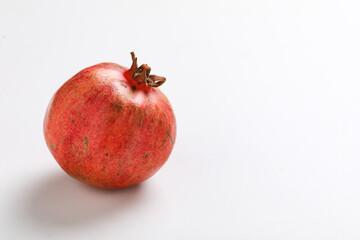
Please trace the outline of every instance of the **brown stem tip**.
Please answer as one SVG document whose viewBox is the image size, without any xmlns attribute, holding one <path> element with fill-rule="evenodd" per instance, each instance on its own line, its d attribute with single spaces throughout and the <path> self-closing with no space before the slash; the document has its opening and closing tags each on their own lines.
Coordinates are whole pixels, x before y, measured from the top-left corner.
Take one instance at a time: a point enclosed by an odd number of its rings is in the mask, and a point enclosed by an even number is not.
<svg viewBox="0 0 360 240">
<path fill-rule="evenodd" d="M 145 83 L 146 86 L 157 87 L 161 86 L 166 80 L 166 78 L 155 75 L 150 75 L 151 68 L 146 64 L 142 64 L 139 68 L 137 63 L 137 59 L 135 56 L 134 52 L 131 52 L 132 62 L 133 60 L 132 65 L 130 69 L 130 71 L 133 77 L 138 83 L 139 85 L 143 83 Z"/>
</svg>

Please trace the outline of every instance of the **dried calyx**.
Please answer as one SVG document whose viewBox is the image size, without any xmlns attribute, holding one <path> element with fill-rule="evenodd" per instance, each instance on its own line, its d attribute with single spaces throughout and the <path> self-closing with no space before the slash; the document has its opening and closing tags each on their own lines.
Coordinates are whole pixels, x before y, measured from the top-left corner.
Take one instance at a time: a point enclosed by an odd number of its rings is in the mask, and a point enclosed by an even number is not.
<svg viewBox="0 0 360 240">
<path fill-rule="evenodd" d="M 137 59 L 135 56 L 134 52 L 131 52 L 132 60 L 132 65 L 130 69 L 131 74 L 132 72 L 132 77 L 136 80 L 139 85 L 143 83 L 147 86 L 156 87 L 158 87 L 162 85 L 166 80 L 166 78 L 155 75 L 150 75 L 151 68 L 146 64 L 142 64 L 139 68 L 137 64 Z"/>
</svg>

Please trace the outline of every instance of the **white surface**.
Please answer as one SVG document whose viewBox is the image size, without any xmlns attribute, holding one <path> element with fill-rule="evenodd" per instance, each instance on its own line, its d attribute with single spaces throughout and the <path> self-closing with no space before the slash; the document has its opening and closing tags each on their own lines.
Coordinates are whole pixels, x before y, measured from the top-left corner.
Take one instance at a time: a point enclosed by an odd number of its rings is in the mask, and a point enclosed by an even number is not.
<svg viewBox="0 0 360 240">
<path fill-rule="evenodd" d="M 307 239 L 360 239 L 360 43 L 360 1 L 226 1 L 57 1 L 9 1 L 0 0 L 0 146 L 1 150 L 0 199 L 0 239 L 232 239 L 300 240 Z M 47 149 L 43 138 L 42 123 L 46 107 L 53 93 L 69 78 L 84 67 L 109 60 L 129 67 L 131 62 L 129 53 L 132 49 L 136 52 L 140 63 L 148 63 L 156 74 L 166 76 L 168 80 L 161 88 L 171 101 L 177 118 L 178 134 L 175 148 L 167 164 L 150 180 L 134 188 L 114 192 L 95 189 L 77 182 L 64 174 Z"/>
</svg>

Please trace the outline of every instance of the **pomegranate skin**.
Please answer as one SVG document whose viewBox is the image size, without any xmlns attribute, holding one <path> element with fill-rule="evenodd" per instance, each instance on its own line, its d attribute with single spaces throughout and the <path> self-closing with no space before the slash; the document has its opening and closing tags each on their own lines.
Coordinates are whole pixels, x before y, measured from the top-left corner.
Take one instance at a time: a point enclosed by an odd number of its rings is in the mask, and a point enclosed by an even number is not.
<svg viewBox="0 0 360 240">
<path fill-rule="evenodd" d="M 89 185 L 106 189 L 116 189 L 128 187 L 139 183 L 147 179 L 157 172 L 167 160 L 173 148 L 176 136 L 176 125 L 174 113 L 168 99 L 159 89 L 137 81 L 133 78 L 133 72 L 129 69 L 114 63 L 101 63 L 82 70 L 65 83 L 53 96 L 47 109 L 43 126 L 46 143 L 53 156 L 64 171 L 74 178 Z"/>
</svg>

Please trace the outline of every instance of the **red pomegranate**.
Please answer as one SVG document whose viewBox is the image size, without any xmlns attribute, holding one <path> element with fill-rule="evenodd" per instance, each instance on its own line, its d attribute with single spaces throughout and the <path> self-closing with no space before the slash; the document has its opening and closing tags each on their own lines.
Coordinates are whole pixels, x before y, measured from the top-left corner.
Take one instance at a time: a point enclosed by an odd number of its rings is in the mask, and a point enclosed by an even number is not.
<svg viewBox="0 0 360 240">
<path fill-rule="evenodd" d="M 176 126 L 174 113 L 166 96 L 157 88 L 165 82 L 165 78 L 150 74 L 150 68 L 145 63 L 138 68 L 137 59 L 132 51 L 132 65 L 130 69 L 114 63 L 101 63 L 82 70 L 65 83 L 55 94 L 51 100 L 47 110 L 44 122 L 44 133 L 47 146 L 58 163 L 65 172 L 77 180 L 93 186 L 108 189 L 115 189 L 128 187 L 144 181 L 156 173 L 167 160 L 173 148 L 176 135 Z"/>
</svg>

